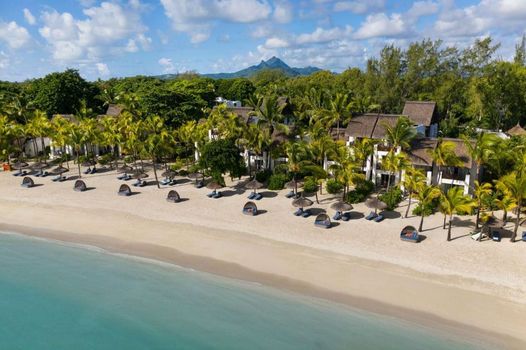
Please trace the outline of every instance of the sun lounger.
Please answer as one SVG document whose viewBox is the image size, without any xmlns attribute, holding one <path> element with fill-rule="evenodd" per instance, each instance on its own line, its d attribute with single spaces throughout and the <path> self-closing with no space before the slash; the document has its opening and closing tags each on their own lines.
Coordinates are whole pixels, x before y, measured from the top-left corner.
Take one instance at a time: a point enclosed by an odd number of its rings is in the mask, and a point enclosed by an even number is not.
<svg viewBox="0 0 526 350">
<path fill-rule="evenodd" d="M 254 198 L 254 199 L 259 201 L 260 200 L 263 198 L 263 195 L 259 193 L 257 193 L 255 197 Z"/>
<path fill-rule="evenodd" d="M 350 219 L 350 213 L 348 212 L 344 213 L 341 216 L 341 220 L 344 221 L 349 221 Z"/>
<path fill-rule="evenodd" d="M 303 210 L 302 208 L 298 208 L 293 214 L 296 216 L 301 216 L 303 214 Z"/>
<path fill-rule="evenodd" d="M 370 221 L 371 220 L 372 220 L 378 216 L 376 213 L 372 212 L 370 212 L 370 214 L 365 217 L 365 219 Z"/>
<path fill-rule="evenodd" d="M 91 168 L 86 169 L 83 173 L 83 174 L 87 174 L 85 175 L 90 174 L 91 174 Z"/>
<path fill-rule="evenodd" d="M 339 211 L 337 211 L 333 217 L 332 219 L 337 221 L 342 219 L 342 213 Z"/>
<path fill-rule="evenodd" d="M 200 188 L 204 187 L 204 182 L 202 181 L 198 181 L 195 186 L 195 187 L 199 189 Z"/>
<path fill-rule="evenodd" d="M 481 240 L 487 238 L 487 235 L 485 233 L 479 232 L 477 233 L 472 233 L 471 236 L 472 239 L 478 241 L 476 240 Z"/>
<path fill-rule="evenodd" d="M 295 196 L 295 195 L 294 191 L 291 191 L 284 196 L 287 198 L 291 198 Z"/>
<path fill-rule="evenodd" d="M 170 183 L 170 179 L 166 178 L 160 181 L 161 186 L 162 185 L 168 185 Z"/>
<path fill-rule="evenodd" d="M 373 220 L 373 221 L 378 222 L 380 222 L 384 220 L 384 216 L 380 215 L 377 215 Z"/>
<path fill-rule="evenodd" d="M 222 196 L 221 192 L 217 191 L 214 195 L 213 198 L 216 199 L 221 198 Z"/>
<path fill-rule="evenodd" d="M 251 200 L 252 200 L 256 197 L 256 193 L 255 192 L 251 192 L 247 198 Z"/>
<path fill-rule="evenodd" d="M 97 169 L 95 167 L 93 168 L 92 168 L 90 172 L 87 174 L 93 174 L 97 173 Z"/>
<path fill-rule="evenodd" d="M 57 181 L 59 182 L 63 182 L 67 180 L 68 179 L 64 176 L 60 176 Z"/>
<path fill-rule="evenodd" d="M 501 233 L 497 231 L 493 231 L 491 234 L 491 237 L 493 241 L 500 242 L 501 240 Z"/>
<path fill-rule="evenodd" d="M 312 215 L 310 211 L 308 209 L 304 211 L 301 215 L 303 218 L 307 218 L 311 216 Z"/>
<path fill-rule="evenodd" d="M 215 196 L 216 195 L 216 191 L 214 191 L 209 193 L 208 192 L 207 197 L 211 198 Z"/>
<path fill-rule="evenodd" d="M 522 235 L 522 241 L 525 241 L 526 243 L 526 232 L 523 232 Z"/>
</svg>

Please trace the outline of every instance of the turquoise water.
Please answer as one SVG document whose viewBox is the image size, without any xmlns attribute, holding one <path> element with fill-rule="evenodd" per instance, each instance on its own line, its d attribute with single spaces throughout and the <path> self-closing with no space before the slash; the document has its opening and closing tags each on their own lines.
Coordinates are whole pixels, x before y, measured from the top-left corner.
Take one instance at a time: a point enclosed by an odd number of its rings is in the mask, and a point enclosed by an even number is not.
<svg viewBox="0 0 526 350">
<path fill-rule="evenodd" d="M 402 321 L 376 316 L 323 301 L 285 293 L 253 284 L 235 281 L 168 265 L 149 263 L 96 251 L 13 235 L 0 235 L 0 349 L 113 349 L 358 349 L 362 350 L 373 349 L 480 349 L 481 347 L 442 337 Z"/>
</svg>

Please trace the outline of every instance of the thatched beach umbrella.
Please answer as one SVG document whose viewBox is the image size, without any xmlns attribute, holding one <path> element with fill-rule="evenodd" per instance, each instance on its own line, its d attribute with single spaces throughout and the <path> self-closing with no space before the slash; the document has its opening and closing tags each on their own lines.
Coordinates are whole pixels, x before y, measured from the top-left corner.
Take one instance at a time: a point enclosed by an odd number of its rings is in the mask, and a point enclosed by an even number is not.
<svg viewBox="0 0 526 350">
<path fill-rule="evenodd" d="M 93 166 L 97 164 L 95 161 L 90 159 L 91 160 L 87 160 L 81 163 L 81 165 L 85 167 L 89 167 Z"/>
<path fill-rule="evenodd" d="M 117 170 L 117 172 L 126 174 L 127 173 L 133 172 L 134 169 L 130 166 L 128 165 L 124 165 L 120 167 Z"/>
<path fill-rule="evenodd" d="M 304 207 L 308 207 L 313 205 L 313 201 L 310 200 L 310 199 L 302 197 L 295 199 L 292 201 L 292 205 L 295 207 L 297 207 L 303 209 Z"/>
<path fill-rule="evenodd" d="M 34 170 L 40 170 L 40 171 L 45 168 L 49 167 L 49 164 L 42 162 L 36 162 L 31 165 L 30 168 Z"/>
<path fill-rule="evenodd" d="M 353 206 L 350 204 L 341 201 L 339 202 L 333 203 L 330 207 L 335 210 L 339 212 L 341 212 L 348 211 L 353 209 Z"/>
<path fill-rule="evenodd" d="M 51 173 L 54 175 L 61 175 L 69 171 L 70 170 L 62 166 L 59 166 L 52 170 L 51 169 Z"/>
<path fill-rule="evenodd" d="M 169 169 L 165 171 L 160 175 L 165 177 L 168 178 L 172 178 L 176 176 L 177 174 L 177 172 L 171 169 Z"/>
<path fill-rule="evenodd" d="M 245 186 L 246 189 L 250 189 L 254 190 L 254 193 L 256 193 L 256 190 L 262 188 L 263 186 L 263 184 L 258 181 L 254 179 L 254 180 L 249 181 Z"/>
<path fill-rule="evenodd" d="M 387 208 L 387 204 L 380 200 L 376 197 L 371 198 L 367 199 L 365 203 L 368 208 L 375 209 L 375 213 L 377 213 L 378 210 L 384 210 Z"/>
<path fill-rule="evenodd" d="M 288 182 L 285 185 L 286 188 L 291 189 L 297 194 L 297 189 L 303 186 L 303 182 L 301 182 L 296 180 L 292 180 Z"/>
<path fill-rule="evenodd" d="M 209 183 L 208 183 L 206 187 L 209 189 L 211 189 L 215 191 L 218 189 L 225 187 L 217 182 L 213 181 Z"/>
<path fill-rule="evenodd" d="M 28 167 L 28 163 L 22 161 L 18 161 L 11 165 L 11 166 L 13 169 L 20 170 Z"/>
<path fill-rule="evenodd" d="M 204 177 L 203 174 L 195 172 L 196 173 L 191 173 L 186 176 L 190 179 L 195 179 L 196 185 L 197 185 L 199 179 L 202 179 Z"/>
<path fill-rule="evenodd" d="M 139 171 L 137 172 L 136 172 L 132 174 L 132 178 L 140 180 L 146 178 L 150 177 L 149 176 L 149 175 L 143 172 Z"/>
</svg>

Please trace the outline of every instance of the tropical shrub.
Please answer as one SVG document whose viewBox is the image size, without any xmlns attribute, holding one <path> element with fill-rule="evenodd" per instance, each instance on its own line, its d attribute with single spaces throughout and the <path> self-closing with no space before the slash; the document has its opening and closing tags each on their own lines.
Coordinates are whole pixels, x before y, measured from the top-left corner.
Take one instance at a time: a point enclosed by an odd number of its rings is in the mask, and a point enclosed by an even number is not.
<svg viewBox="0 0 526 350">
<path fill-rule="evenodd" d="M 313 177 L 306 177 L 305 180 L 303 189 L 305 193 L 316 193 L 318 190 L 318 184 L 315 178 Z"/>
<path fill-rule="evenodd" d="M 383 194 L 378 197 L 379 199 L 387 204 L 387 210 L 391 210 L 395 209 L 402 200 L 403 198 L 401 189 L 397 187 L 392 187 L 392 188 L 387 191 L 387 192 Z"/>
<path fill-rule="evenodd" d="M 341 192 L 343 188 L 343 184 L 337 180 L 335 179 L 328 179 L 326 183 L 326 189 L 329 194 L 336 194 Z"/>
<path fill-rule="evenodd" d="M 268 189 L 271 190 L 280 190 L 284 188 L 285 184 L 285 183 L 289 181 L 289 177 L 285 174 L 275 174 L 270 176 L 268 184 Z"/>
<path fill-rule="evenodd" d="M 266 183 L 270 179 L 273 174 L 271 170 L 267 169 L 264 170 L 259 172 L 257 172 L 255 176 L 256 180 L 262 183 Z"/>
<path fill-rule="evenodd" d="M 438 202 L 439 201 L 435 200 L 429 203 L 424 207 L 419 203 L 416 205 L 412 212 L 414 216 L 422 216 L 422 211 L 424 211 L 424 216 L 428 216 L 433 214 L 438 206 Z"/>
<path fill-rule="evenodd" d="M 367 197 L 373 192 L 374 188 L 374 183 L 371 181 L 362 181 L 358 183 L 357 182 L 355 189 L 346 194 L 348 195 L 347 196 L 346 201 L 349 203 L 357 203 L 364 202 Z"/>
</svg>

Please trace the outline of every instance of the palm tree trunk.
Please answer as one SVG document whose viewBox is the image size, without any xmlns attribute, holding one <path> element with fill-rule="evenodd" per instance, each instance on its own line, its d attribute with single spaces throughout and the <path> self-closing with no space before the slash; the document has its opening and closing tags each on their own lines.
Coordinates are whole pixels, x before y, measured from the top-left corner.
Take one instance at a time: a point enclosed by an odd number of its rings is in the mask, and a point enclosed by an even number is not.
<svg viewBox="0 0 526 350">
<path fill-rule="evenodd" d="M 410 209 L 412 197 L 412 192 L 409 192 L 408 204 L 405 215 L 405 218 L 408 218 L 408 216 Z"/>
<path fill-rule="evenodd" d="M 424 215 L 422 213 L 420 222 L 419 227 L 419 231 L 422 232 L 423 230 Z"/>
<path fill-rule="evenodd" d="M 521 205 L 521 201 L 518 202 L 517 211 L 517 216 L 514 230 L 510 239 L 511 242 L 515 242 L 515 241 L 517 234 L 518 229 L 520 222 Z"/>
<path fill-rule="evenodd" d="M 160 189 L 160 184 L 159 184 L 157 172 L 155 164 L 155 156 L 152 156 L 152 162 L 154 174 L 155 179 L 158 189 Z"/>
<path fill-rule="evenodd" d="M 449 219 L 448 230 L 447 241 L 451 241 L 451 237 L 452 221 L 452 215 L 450 215 Z"/>
<path fill-rule="evenodd" d="M 83 177 L 81 175 L 80 155 L 80 148 L 78 148 L 76 154 L 76 158 L 78 169 L 79 178 Z"/>
<path fill-rule="evenodd" d="M 444 214 L 443 227 L 444 231 L 446 228 L 446 224 L 447 216 L 448 215 Z"/>
<path fill-rule="evenodd" d="M 476 221 L 476 225 L 475 230 L 478 230 L 479 228 L 480 215 L 481 203 L 479 199 L 477 210 Z"/>
</svg>

